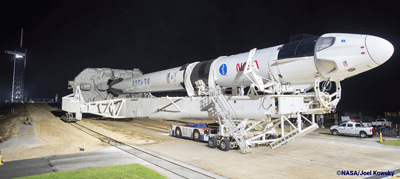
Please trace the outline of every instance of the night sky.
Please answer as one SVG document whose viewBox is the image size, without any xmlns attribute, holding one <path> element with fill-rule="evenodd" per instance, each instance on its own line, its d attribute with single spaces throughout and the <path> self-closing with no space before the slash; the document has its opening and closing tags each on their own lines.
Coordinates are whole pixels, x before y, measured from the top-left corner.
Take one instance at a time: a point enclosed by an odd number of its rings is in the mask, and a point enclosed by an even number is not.
<svg viewBox="0 0 400 179">
<path fill-rule="evenodd" d="M 138 68 L 145 73 L 176 67 L 190 62 L 211 60 L 220 56 L 242 53 L 255 48 L 261 49 L 289 42 L 289 36 L 301 33 L 306 33 L 320 36 L 325 33 L 350 33 L 374 35 L 388 40 L 394 45 L 395 51 L 391 59 L 377 68 L 342 81 L 342 99 L 339 104 L 339 110 L 348 110 L 352 111 L 365 110 L 400 111 L 400 95 L 399 88 L 400 74 L 399 47 L 400 27 L 399 10 L 395 2 L 389 3 L 378 1 L 341 2 L 331 1 L 327 2 L 309 3 L 298 1 L 146 1 L 110 1 L 106 2 L 96 1 L 50 1 L 2 2 L 1 6 L 0 63 L 0 101 L 9 100 L 11 95 L 13 64 L 10 60 L 10 55 L 4 53 L 4 50 L 13 50 L 19 47 L 20 39 L 20 29 L 24 27 L 24 38 L 23 47 L 28 50 L 25 86 L 28 98 L 53 98 L 57 94 L 61 97 L 73 92 L 67 89 L 67 81 L 71 80 L 87 67 L 97 68 L 131 69 Z"/>
</svg>

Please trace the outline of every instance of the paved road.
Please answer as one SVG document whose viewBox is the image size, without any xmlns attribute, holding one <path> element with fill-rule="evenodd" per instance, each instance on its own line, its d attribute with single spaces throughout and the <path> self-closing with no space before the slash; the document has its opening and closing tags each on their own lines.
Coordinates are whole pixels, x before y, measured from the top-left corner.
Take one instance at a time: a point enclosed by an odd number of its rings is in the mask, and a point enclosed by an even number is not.
<svg viewBox="0 0 400 179">
<path fill-rule="evenodd" d="M 400 147 L 394 146 L 386 146 L 377 143 L 378 137 L 362 139 L 358 137 L 346 136 L 335 136 L 331 135 L 329 129 L 319 129 L 301 138 L 291 142 L 274 150 L 267 146 L 261 146 L 254 148 L 252 154 L 242 154 L 238 151 L 232 150 L 225 152 L 215 149 L 211 149 L 207 147 L 207 143 L 193 141 L 169 136 L 167 132 L 162 132 L 132 125 L 128 122 L 124 122 L 108 121 L 107 125 L 118 127 L 133 131 L 138 131 L 146 135 L 160 138 L 169 142 L 144 146 L 142 147 L 169 157 L 230 178 L 338 178 L 337 170 L 364 170 L 393 171 L 400 172 L 400 155 L 398 155 Z M 358 175 L 349 178 L 360 178 Z M 382 178 L 382 176 L 374 176 L 374 178 Z"/>
<path fill-rule="evenodd" d="M 344 144 L 353 145 L 365 148 L 374 149 L 372 148 L 379 149 L 388 149 L 400 151 L 400 147 L 396 146 L 384 145 L 382 145 L 378 143 L 380 139 L 379 136 L 375 135 L 371 138 L 361 138 L 358 136 L 348 136 L 342 135 L 338 136 L 334 136 L 331 134 L 329 129 L 317 129 L 317 130 L 303 137 L 303 138 L 322 142 L 327 142 L 340 144 Z M 388 140 L 399 140 L 399 138 L 386 136 L 383 136 L 383 139 Z"/>
<path fill-rule="evenodd" d="M 6 162 L 0 168 L 0 178 L 9 178 L 22 177 L 26 176 L 43 174 L 53 172 L 72 170 L 81 168 L 83 165 L 87 165 L 83 168 L 96 167 L 109 166 L 116 161 L 120 162 L 121 165 L 134 163 L 134 158 L 128 154 L 124 152 L 117 150 L 114 148 L 108 148 L 99 151 L 93 152 L 86 152 L 74 154 L 48 157 Z M 78 162 L 77 159 L 81 161 L 82 162 Z"/>
<path fill-rule="evenodd" d="M 166 157 L 153 152 L 149 152 L 153 155 L 155 155 L 160 158 L 152 157 L 126 146 L 121 149 L 114 147 L 110 147 L 102 150 L 89 152 L 83 152 L 74 154 L 54 156 L 32 159 L 8 162 L 7 162 L 0 166 L 0 178 L 12 178 L 43 174 L 47 173 L 69 171 L 87 168 L 102 167 L 132 164 L 140 164 L 157 171 L 169 178 L 178 179 L 185 178 L 226 178 L 201 169 Z M 192 171 L 197 171 L 205 173 L 211 177 L 206 177 Z M 179 163 L 178 166 L 170 163 L 170 161 Z M 139 147 L 138 148 L 142 150 L 146 150 Z M 161 158 L 166 159 L 166 160 L 159 159 Z"/>
<path fill-rule="evenodd" d="M 398 155 L 400 147 L 394 147 L 377 144 L 378 138 L 367 139 L 365 140 L 358 137 L 336 136 L 331 135 L 322 129 L 318 130 L 301 138 L 291 142 L 274 150 L 266 146 L 261 146 L 254 148 L 252 154 L 242 154 L 238 151 L 232 150 L 225 152 L 215 149 L 208 148 L 206 143 L 196 142 L 191 140 L 171 138 L 169 143 L 144 146 L 143 147 L 169 157 L 176 159 L 230 178 L 338 178 L 337 171 L 342 170 L 360 170 L 367 171 L 371 170 L 400 172 L 400 155 Z M 360 178 L 360 176 L 353 176 L 349 178 Z M 382 178 L 382 176 L 375 176 L 375 178 Z"/>
<path fill-rule="evenodd" d="M 0 149 L 18 146 L 30 145 L 40 143 L 40 141 L 33 125 L 27 125 L 23 124 L 24 120 L 25 122 L 27 118 L 26 117 L 22 117 L 21 116 L 20 121 L 18 124 L 19 131 L 17 136 L 10 139 L 1 143 L 0 144 Z"/>
</svg>

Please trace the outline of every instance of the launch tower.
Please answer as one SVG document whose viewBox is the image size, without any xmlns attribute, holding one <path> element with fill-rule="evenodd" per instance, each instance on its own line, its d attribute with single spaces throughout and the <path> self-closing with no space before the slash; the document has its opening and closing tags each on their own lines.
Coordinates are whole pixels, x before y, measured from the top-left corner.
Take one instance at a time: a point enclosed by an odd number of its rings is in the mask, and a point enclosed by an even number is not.
<svg viewBox="0 0 400 179">
<path fill-rule="evenodd" d="M 20 48 L 17 50 L 13 51 L 5 50 L 5 53 L 10 54 L 12 54 L 11 61 L 14 62 L 13 79 L 12 90 L 11 103 L 24 101 L 24 98 L 26 98 L 24 91 L 25 70 L 26 66 L 26 49 L 23 49 L 22 47 L 23 33 L 23 29 L 21 29 L 21 37 Z"/>
</svg>

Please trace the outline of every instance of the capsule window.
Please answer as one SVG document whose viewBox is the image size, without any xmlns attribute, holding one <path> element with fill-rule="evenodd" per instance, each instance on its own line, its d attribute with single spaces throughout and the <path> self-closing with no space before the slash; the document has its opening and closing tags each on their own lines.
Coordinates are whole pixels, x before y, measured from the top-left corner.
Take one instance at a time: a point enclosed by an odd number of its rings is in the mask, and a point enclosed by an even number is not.
<svg viewBox="0 0 400 179">
<path fill-rule="evenodd" d="M 320 37 L 317 41 L 316 45 L 315 46 L 315 51 L 317 52 L 327 48 L 333 45 L 335 41 L 335 37 Z"/>
<path fill-rule="evenodd" d="M 315 45 L 318 38 L 319 37 L 315 36 L 309 38 L 295 41 L 284 44 L 281 48 L 278 54 L 278 60 L 281 59 L 292 58 L 299 57 L 312 56 L 314 55 Z"/>
</svg>

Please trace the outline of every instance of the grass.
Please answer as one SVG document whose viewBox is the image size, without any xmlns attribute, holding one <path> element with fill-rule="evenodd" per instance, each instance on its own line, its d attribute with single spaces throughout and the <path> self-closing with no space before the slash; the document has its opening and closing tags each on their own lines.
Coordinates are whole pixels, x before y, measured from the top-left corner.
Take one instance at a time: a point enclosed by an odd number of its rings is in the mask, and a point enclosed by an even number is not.
<svg viewBox="0 0 400 179">
<path fill-rule="evenodd" d="M 388 141 L 379 142 L 380 144 L 389 145 L 400 146 L 400 140 L 386 140 Z"/>
<path fill-rule="evenodd" d="M 155 171 L 144 166 L 139 164 L 131 164 L 129 165 L 115 166 L 99 168 L 82 169 L 80 170 L 62 172 L 50 173 L 41 175 L 37 175 L 25 177 L 22 178 L 27 179 L 36 179 L 57 178 L 61 179 L 66 178 L 64 179 L 75 178 L 113 178 L 133 178 L 164 179 L 168 178 L 164 176 Z"/>
</svg>

